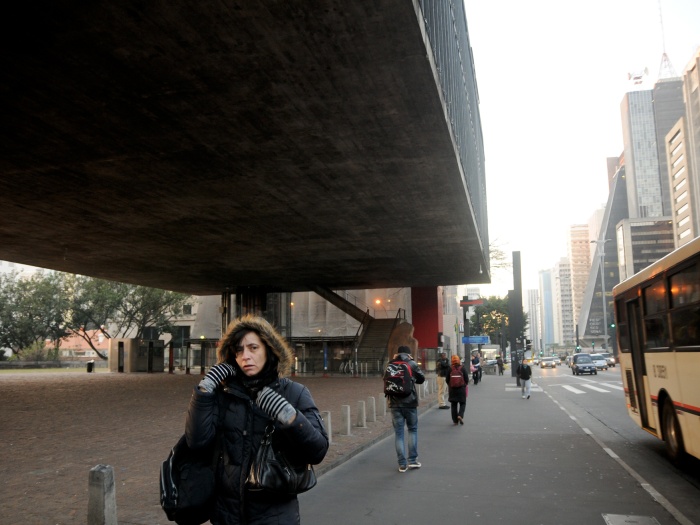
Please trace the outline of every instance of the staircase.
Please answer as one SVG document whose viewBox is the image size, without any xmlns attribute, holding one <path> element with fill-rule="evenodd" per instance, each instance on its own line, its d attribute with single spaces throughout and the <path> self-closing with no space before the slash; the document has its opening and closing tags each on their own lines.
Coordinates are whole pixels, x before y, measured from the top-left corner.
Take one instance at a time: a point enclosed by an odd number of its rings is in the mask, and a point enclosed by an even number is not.
<svg viewBox="0 0 700 525">
<path fill-rule="evenodd" d="M 382 370 L 387 357 L 387 348 L 391 334 L 395 325 L 404 321 L 400 319 L 370 319 L 361 335 L 357 348 L 357 362 L 368 363 L 370 372 L 377 372 Z"/>
</svg>

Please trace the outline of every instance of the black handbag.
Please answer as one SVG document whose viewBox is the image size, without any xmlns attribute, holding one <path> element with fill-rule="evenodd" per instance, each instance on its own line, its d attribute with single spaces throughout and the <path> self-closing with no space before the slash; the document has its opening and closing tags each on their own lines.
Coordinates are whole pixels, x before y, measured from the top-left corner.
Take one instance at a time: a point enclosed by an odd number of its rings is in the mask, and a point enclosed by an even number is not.
<svg viewBox="0 0 700 525">
<path fill-rule="evenodd" d="M 280 450 L 275 450 L 272 437 L 275 429 L 274 424 L 270 423 L 267 427 L 265 433 L 250 470 L 246 485 L 249 490 L 263 490 L 290 495 L 303 493 L 314 487 L 317 481 L 312 464 L 298 465 L 293 465 Z"/>
<path fill-rule="evenodd" d="M 162 464 L 160 472 L 160 503 L 168 519 L 180 525 L 201 525 L 209 520 L 214 501 L 216 468 L 224 449 L 222 424 L 229 400 L 222 405 L 219 398 L 220 411 L 216 437 L 210 446 L 194 450 L 188 447 L 184 434 L 178 441 Z"/>
</svg>

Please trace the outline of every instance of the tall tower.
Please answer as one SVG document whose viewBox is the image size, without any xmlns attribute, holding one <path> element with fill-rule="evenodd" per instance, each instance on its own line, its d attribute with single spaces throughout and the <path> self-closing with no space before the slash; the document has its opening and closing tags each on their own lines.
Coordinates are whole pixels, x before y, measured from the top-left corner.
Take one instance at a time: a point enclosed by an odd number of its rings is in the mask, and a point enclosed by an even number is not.
<svg viewBox="0 0 700 525">
<path fill-rule="evenodd" d="M 590 237 L 588 224 L 572 225 L 569 230 L 568 241 L 568 256 L 570 265 L 571 285 L 571 297 L 573 309 L 573 320 L 574 324 L 578 323 L 581 308 L 590 270 L 591 263 L 590 250 Z"/>
</svg>

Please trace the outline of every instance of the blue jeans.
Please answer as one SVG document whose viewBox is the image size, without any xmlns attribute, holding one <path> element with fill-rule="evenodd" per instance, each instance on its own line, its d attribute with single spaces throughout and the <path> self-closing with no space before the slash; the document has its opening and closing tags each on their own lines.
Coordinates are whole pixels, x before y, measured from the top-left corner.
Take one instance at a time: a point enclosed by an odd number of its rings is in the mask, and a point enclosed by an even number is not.
<svg viewBox="0 0 700 525">
<path fill-rule="evenodd" d="M 417 408 L 412 408 L 403 407 L 399 408 L 391 408 L 392 420 L 395 436 L 395 446 L 399 466 L 405 466 L 417 462 L 417 454 L 418 434 L 417 430 L 418 422 L 418 412 Z M 408 462 L 406 458 L 404 441 L 404 424 L 408 429 Z"/>
</svg>

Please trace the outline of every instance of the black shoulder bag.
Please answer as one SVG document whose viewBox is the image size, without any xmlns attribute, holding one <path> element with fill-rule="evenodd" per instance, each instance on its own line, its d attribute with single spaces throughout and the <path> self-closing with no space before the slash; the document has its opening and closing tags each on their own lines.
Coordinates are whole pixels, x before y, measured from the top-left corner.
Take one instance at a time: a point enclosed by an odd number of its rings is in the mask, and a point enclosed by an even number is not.
<svg viewBox="0 0 700 525">
<path fill-rule="evenodd" d="M 245 486 L 250 490 L 262 490 L 291 495 L 298 494 L 308 491 L 316 485 L 317 481 L 312 464 L 293 465 L 281 450 L 276 450 L 272 438 L 275 428 L 274 423 L 270 422 L 267 427 L 265 433 L 250 470 Z M 297 407 L 303 388 L 301 388 L 293 406 Z M 288 381 L 284 388 L 285 395 L 292 381 Z"/>
<path fill-rule="evenodd" d="M 211 445 L 200 449 L 192 450 L 187 444 L 185 434 L 180 438 L 160 467 L 160 503 L 168 519 L 180 525 L 200 525 L 209 520 L 214 500 L 216 467 L 224 449 L 223 422 L 230 400 L 223 394 L 224 402 L 219 397 L 219 415 L 215 439 Z"/>
</svg>

